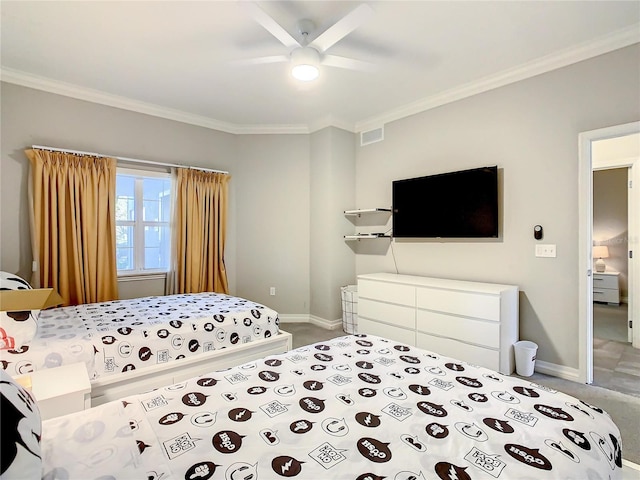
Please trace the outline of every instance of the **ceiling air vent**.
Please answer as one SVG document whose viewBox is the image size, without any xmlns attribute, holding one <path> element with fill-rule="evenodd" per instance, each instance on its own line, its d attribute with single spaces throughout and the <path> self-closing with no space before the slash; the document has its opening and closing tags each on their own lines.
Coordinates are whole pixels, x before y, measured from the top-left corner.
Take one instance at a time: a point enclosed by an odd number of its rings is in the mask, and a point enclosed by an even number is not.
<svg viewBox="0 0 640 480">
<path fill-rule="evenodd" d="M 361 146 L 367 145 L 381 141 L 384 139 L 384 127 L 380 127 L 375 129 L 367 131 L 361 132 Z"/>
</svg>

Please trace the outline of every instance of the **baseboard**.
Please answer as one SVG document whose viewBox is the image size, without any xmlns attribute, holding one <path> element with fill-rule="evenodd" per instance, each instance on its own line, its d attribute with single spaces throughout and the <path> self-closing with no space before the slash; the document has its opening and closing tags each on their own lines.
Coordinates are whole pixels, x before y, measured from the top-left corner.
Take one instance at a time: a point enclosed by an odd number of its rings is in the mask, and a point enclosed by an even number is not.
<svg viewBox="0 0 640 480">
<path fill-rule="evenodd" d="M 281 323 L 310 323 L 310 318 L 309 314 L 278 314 L 279 319 Z"/>
<path fill-rule="evenodd" d="M 551 363 L 538 360 L 536 360 L 535 367 L 536 372 L 552 376 L 579 383 L 579 370 L 572 368 Z"/>
<path fill-rule="evenodd" d="M 623 468 L 624 470 L 624 467 L 627 467 L 634 470 L 639 471 L 640 471 L 640 465 L 637 464 L 627 460 L 623 458 L 622 460 Z"/>
<path fill-rule="evenodd" d="M 342 319 L 332 320 L 328 320 L 317 316 L 305 314 L 279 314 L 280 323 L 310 323 L 328 330 L 336 330 L 342 328 Z"/>
<path fill-rule="evenodd" d="M 623 457 L 622 462 L 622 480 L 638 480 L 640 477 L 640 465 L 634 463 L 627 460 L 626 461 Z"/>
<path fill-rule="evenodd" d="M 310 318 L 310 323 L 325 329 L 329 330 L 333 330 L 342 329 L 343 324 L 342 323 L 342 319 L 332 320 L 323 319 L 323 318 L 311 315 Z"/>
</svg>

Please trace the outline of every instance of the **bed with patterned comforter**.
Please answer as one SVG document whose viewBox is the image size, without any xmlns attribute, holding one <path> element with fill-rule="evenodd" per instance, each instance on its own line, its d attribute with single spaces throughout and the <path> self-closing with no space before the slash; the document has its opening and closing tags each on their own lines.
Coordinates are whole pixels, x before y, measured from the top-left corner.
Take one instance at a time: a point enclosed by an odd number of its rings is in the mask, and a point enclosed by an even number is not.
<svg viewBox="0 0 640 480">
<path fill-rule="evenodd" d="M 201 353 L 222 349 L 277 335 L 279 330 L 278 313 L 264 305 L 238 297 L 215 293 L 198 293 L 147 297 L 49 309 L 40 311 L 35 336 L 30 342 L 15 349 L 0 350 L 0 362 L 9 374 L 15 376 L 44 368 L 51 368 L 64 364 L 82 362 L 86 364 L 90 379 L 94 380 L 122 372 L 137 370 L 151 365 L 166 364 L 174 360 L 195 356 Z"/>
<path fill-rule="evenodd" d="M 444 479 L 598 479 L 621 478 L 621 442 L 618 428 L 606 412 L 573 397 L 518 377 L 510 377 L 421 349 L 373 336 L 358 335 L 337 338 L 199 377 L 145 394 L 128 397 L 90 410 L 43 422 L 42 451 L 45 478 L 61 478 L 242 479 L 271 479 L 289 477 L 300 479 Z"/>
</svg>

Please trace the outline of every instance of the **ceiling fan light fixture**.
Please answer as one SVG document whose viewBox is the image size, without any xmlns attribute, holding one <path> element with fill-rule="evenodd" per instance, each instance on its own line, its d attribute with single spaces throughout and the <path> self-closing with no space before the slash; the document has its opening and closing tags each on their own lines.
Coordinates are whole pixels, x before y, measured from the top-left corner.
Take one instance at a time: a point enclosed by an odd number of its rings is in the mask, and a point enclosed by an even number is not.
<svg viewBox="0 0 640 480">
<path fill-rule="evenodd" d="M 301 81 L 312 81 L 318 78 L 319 74 L 319 66 L 320 60 L 319 53 L 314 49 L 310 47 L 302 47 L 294 50 L 291 54 L 291 73 L 294 78 Z"/>
<path fill-rule="evenodd" d="M 312 81 L 318 78 L 319 74 L 319 68 L 313 65 L 294 65 L 291 70 L 291 73 L 294 78 L 301 81 Z"/>
</svg>

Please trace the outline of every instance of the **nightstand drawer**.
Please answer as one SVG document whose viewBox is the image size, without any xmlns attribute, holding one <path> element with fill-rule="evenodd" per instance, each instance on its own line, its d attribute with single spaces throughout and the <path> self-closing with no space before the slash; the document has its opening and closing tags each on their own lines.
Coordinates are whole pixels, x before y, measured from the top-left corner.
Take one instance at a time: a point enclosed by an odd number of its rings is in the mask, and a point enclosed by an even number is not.
<svg viewBox="0 0 640 480">
<path fill-rule="evenodd" d="M 608 289 L 596 288 L 594 285 L 593 292 L 593 301 L 601 302 L 616 303 L 620 303 L 619 294 L 619 290 L 615 289 Z"/>
<path fill-rule="evenodd" d="M 594 293 L 596 289 L 618 289 L 618 275 L 610 275 L 594 273 L 593 278 L 593 283 Z"/>
</svg>

